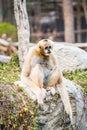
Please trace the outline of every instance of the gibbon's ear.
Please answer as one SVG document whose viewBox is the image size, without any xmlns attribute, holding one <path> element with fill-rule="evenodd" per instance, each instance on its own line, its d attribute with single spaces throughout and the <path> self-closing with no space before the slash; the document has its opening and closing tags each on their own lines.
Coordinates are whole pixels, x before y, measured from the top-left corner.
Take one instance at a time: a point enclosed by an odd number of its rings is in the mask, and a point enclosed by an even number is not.
<svg viewBox="0 0 87 130">
<path fill-rule="evenodd" d="M 38 46 L 41 50 L 42 46 L 41 48 L 41 42 L 40 43 L 39 41 Z"/>
<path fill-rule="evenodd" d="M 41 45 L 39 45 L 40 50 L 41 49 Z"/>
</svg>

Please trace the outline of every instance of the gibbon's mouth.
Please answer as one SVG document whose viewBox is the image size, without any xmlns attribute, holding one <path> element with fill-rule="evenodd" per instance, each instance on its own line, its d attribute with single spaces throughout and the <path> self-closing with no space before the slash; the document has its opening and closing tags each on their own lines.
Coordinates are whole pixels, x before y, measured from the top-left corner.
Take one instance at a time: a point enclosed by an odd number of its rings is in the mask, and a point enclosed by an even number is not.
<svg viewBox="0 0 87 130">
<path fill-rule="evenodd" d="M 41 54 L 44 56 L 49 56 L 51 54 L 46 52 Z"/>
<path fill-rule="evenodd" d="M 47 52 L 46 51 L 45 56 L 49 56 L 51 54 L 51 50 L 50 52 Z"/>
<path fill-rule="evenodd" d="M 51 50 L 45 50 L 46 55 L 47 54 L 51 54 Z"/>
<path fill-rule="evenodd" d="M 46 52 L 49 54 L 52 52 L 50 51 Z"/>
</svg>

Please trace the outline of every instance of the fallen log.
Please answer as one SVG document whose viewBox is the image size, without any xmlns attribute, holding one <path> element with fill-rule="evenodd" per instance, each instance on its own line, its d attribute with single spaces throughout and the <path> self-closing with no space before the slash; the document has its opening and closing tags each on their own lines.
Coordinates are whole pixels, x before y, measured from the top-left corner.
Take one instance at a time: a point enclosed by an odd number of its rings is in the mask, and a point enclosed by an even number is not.
<svg viewBox="0 0 87 130">
<path fill-rule="evenodd" d="M 3 51 L 5 52 L 9 49 L 7 47 L 1 46 L 0 47 L 0 51 Z"/>
<path fill-rule="evenodd" d="M 13 53 L 17 54 L 18 53 L 17 50 L 16 45 L 15 47 L 14 43 L 11 43 L 11 42 L 8 38 L 9 42 L 5 40 L 0 38 L 0 51 L 4 53 L 6 55 L 11 55 Z"/>
<path fill-rule="evenodd" d="M 11 44 L 9 42 L 5 40 L 0 38 L 0 44 L 4 46 L 9 46 Z"/>
<path fill-rule="evenodd" d="M 9 56 L 0 55 L 0 62 L 4 63 L 8 63 L 11 59 L 11 57 Z"/>
</svg>

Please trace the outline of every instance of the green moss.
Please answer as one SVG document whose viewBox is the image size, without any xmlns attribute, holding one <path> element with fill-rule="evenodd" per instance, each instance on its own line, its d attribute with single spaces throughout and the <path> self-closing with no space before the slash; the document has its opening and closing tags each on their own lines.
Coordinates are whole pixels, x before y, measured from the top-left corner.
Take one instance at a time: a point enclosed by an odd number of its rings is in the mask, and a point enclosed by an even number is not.
<svg viewBox="0 0 87 130">
<path fill-rule="evenodd" d="M 12 90 L 11 93 L 12 96 L 15 97 L 16 97 L 16 94 L 14 90 Z"/>
<path fill-rule="evenodd" d="M 84 88 L 84 93 L 86 93 L 87 95 L 87 70 L 77 70 L 73 71 L 70 71 L 64 72 L 64 76 L 68 79 L 73 81 L 78 84 Z"/>
<path fill-rule="evenodd" d="M 51 101 L 54 102 L 56 102 L 59 98 L 60 96 L 57 92 L 53 97 Z"/>
<path fill-rule="evenodd" d="M 4 92 L 0 92 L 0 96 L 1 98 L 4 94 Z"/>
<path fill-rule="evenodd" d="M 2 34 L 5 34 L 3 33 L 7 34 L 7 37 L 11 37 L 13 41 L 17 41 L 17 30 L 15 26 L 10 24 L 11 23 L 1 23 L 0 26 L 0 36 L 1 38 Z"/>
<path fill-rule="evenodd" d="M 19 74 L 20 76 L 20 68 L 18 62 L 18 57 L 16 56 L 14 56 L 11 61 L 7 64 L 4 64 L 0 63 L 0 82 L 5 82 L 3 83 L 9 84 L 13 83 L 21 78 L 20 77 Z"/>
<path fill-rule="evenodd" d="M 38 116 L 38 107 L 37 109 L 34 103 L 26 94 L 21 86 L 17 89 L 19 90 L 14 90 L 13 88 L 11 89 L 10 94 L 13 96 L 14 100 L 15 101 L 10 101 L 6 95 L 7 95 L 7 91 L 5 91 L 3 92 L 1 88 L 0 91 L 0 99 L 2 102 L 2 106 L 3 104 L 2 108 L 5 108 L 0 111 L 0 124 L 4 129 L 8 129 L 13 128 L 11 129 L 17 130 L 21 128 L 19 127 L 23 127 L 24 130 L 38 130 L 38 126 L 37 123 L 38 123 L 37 119 L 34 118 L 37 116 Z M 10 62 L 11 63 L 5 64 L 0 63 L 0 82 L 4 82 L 6 84 L 11 84 L 17 80 L 18 80 L 21 78 L 17 75 L 20 75 L 20 68 L 18 62 L 18 58 L 17 56 L 13 56 L 13 57 Z M 25 104 L 24 102 L 25 100 Z"/>
<path fill-rule="evenodd" d="M 23 99 L 22 101 L 22 97 L 19 95 L 18 95 L 16 90 L 12 89 L 11 88 L 11 93 L 15 100 L 13 101 L 12 101 L 8 98 L 10 97 L 6 95 L 7 91 L 7 90 L 5 91 L 3 95 L 4 96 L 4 100 L 1 96 L 0 100 L 2 101 L 2 108 L 3 108 L 5 109 L 1 109 L 0 114 L 0 126 L 7 130 L 7 129 L 11 129 L 18 130 L 22 127 L 23 130 L 38 130 L 38 125 L 37 127 L 38 120 L 36 119 L 35 118 L 37 114 L 36 113 L 36 107 L 34 103 L 30 98 L 23 94 L 23 92 L 19 92 L 22 94 L 23 98 Z M 23 100 L 27 101 L 28 102 L 23 103 Z M 2 88 L 1 91 L 2 93 Z M 14 95 L 15 93 L 15 97 Z"/>
<path fill-rule="evenodd" d="M 19 88 L 20 94 L 21 92 L 24 97 L 25 102 L 27 100 L 28 100 L 26 104 L 24 105 L 23 106 L 22 97 L 20 96 L 18 97 L 15 93 L 15 91 L 11 91 L 12 96 L 15 98 L 15 102 L 11 102 L 6 99 L 8 98 L 3 96 L 6 95 L 2 92 L 0 92 L 0 97 L 2 101 L 6 101 L 6 103 L 3 103 L 4 112 L 5 113 L 3 118 L 4 119 L 0 118 L 0 124 L 4 124 L 6 128 L 10 128 L 10 126 L 11 124 L 11 126 L 14 130 L 19 129 L 20 126 L 23 125 L 23 129 L 27 130 L 26 129 L 26 128 L 32 130 L 38 130 L 37 122 L 39 121 L 33 119 L 35 119 L 35 116 L 38 116 L 38 109 L 36 108 L 35 107 L 33 103 L 32 104 L 32 100 L 27 97 L 23 90 L 21 86 Z M 5 64 L 0 63 L 0 82 L 5 82 L 3 83 L 9 84 L 13 83 L 15 81 L 20 79 L 19 74 L 20 76 L 20 69 L 18 61 L 18 57 L 17 56 L 13 56 L 13 57 L 10 62 L 11 63 Z M 71 71 L 64 72 L 64 76 L 69 79 L 75 82 L 80 85 L 84 88 L 84 91 L 87 95 L 87 70 L 75 70 L 77 71 L 73 71 L 69 72 Z M 56 95 L 55 93 L 55 98 L 54 97 L 53 102 L 55 102 L 55 99 L 59 98 L 58 97 L 57 93 Z M 13 113 L 14 109 L 14 107 L 16 111 L 17 109 L 17 114 Z M 7 122 L 10 122 L 10 124 L 9 123 Z M 19 104 L 21 105 L 18 105 Z"/>
<path fill-rule="evenodd" d="M 25 89 L 21 86 L 19 86 L 18 89 L 19 93 L 20 91 L 23 92 L 24 90 Z"/>
</svg>

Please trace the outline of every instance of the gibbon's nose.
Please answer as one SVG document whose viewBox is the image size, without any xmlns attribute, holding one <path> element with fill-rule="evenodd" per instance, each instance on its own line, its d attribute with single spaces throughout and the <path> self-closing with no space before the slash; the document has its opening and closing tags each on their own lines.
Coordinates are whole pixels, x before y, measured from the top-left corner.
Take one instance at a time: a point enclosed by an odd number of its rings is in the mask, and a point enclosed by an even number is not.
<svg viewBox="0 0 87 130">
<path fill-rule="evenodd" d="M 48 50 L 48 54 L 52 53 L 50 52 L 52 51 Z"/>
</svg>

